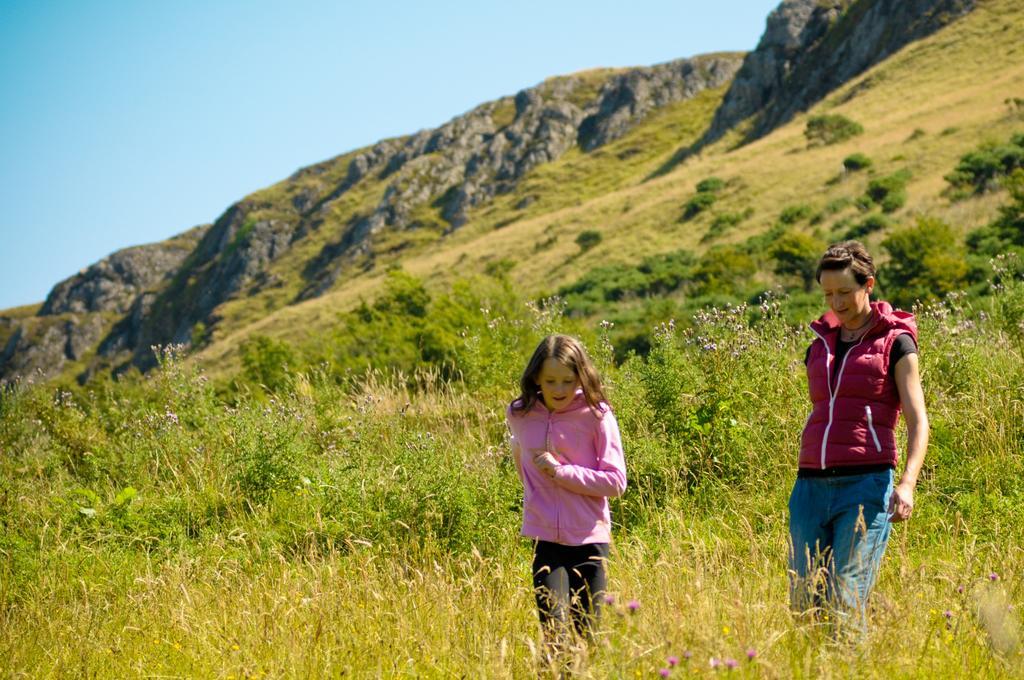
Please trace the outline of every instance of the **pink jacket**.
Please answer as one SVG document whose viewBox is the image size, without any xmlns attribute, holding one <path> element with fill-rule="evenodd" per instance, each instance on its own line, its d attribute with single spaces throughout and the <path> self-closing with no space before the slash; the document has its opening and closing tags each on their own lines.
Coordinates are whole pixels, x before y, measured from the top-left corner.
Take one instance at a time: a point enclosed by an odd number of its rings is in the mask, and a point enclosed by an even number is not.
<svg viewBox="0 0 1024 680">
<path fill-rule="evenodd" d="M 812 409 L 803 431 L 799 467 L 820 469 L 856 465 L 889 464 L 895 467 L 898 456 L 895 432 L 901 409 L 899 394 L 888 374 L 890 355 L 894 340 L 906 332 L 917 338 L 914 315 L 893 309 L 887 302 L 872 302 L 876 321 L 857 344 L 851 347 L 838 365 L 834 360 L 840 323 L 830 311 L 810 326 L 817 337 L 809 352 L 807 370 Z"/>
<path fill-rule="evenodd" d="M 522 535 L 565 545 L 578 545 L 610 542 L 610 513 L 607 497 L 622 495 L 626 487 L 626 471 L 621 440 L 616 420 L 609 407 L 605 404 L 601 413 L 594 412 L 585 401 L 582 390 L 578 390 L 574 399 L 564 408 L 551 413 L 539 398 L 532 410 L 524 414 L 514 414 L 510 406 L 506 414 L 519 475 L 524 488 Z M 533 463 L 533 452 L 538 449 L 551 451 L 561 462 L 553 479 L 543 474 Z"/>
</svg>

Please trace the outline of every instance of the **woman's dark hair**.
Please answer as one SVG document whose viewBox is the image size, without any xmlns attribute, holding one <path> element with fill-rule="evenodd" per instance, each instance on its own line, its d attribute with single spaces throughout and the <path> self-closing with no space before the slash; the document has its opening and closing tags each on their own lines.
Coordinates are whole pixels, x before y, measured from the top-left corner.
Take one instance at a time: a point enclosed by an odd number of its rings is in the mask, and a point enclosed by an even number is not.
<svg viewBox="0 0 1024 680">
<path fill-rule="evenodd" d="M 821 273 L 826 270 L 843 270 L 850 268 L 855 279 L 860 285 L 864 285 L 870 277 L 876 277 L 876 271 L 871 257 L 863 244 L 855 240 L 850 240 L 830 245 L 819 261 L 815 276 L 816 280 L 820 283 Z"/>
<path fill-rule="evenodd" d="M 515 414 L 522 414 L 530 411 L 539 398 L 538 377 L 546 359 L 553 358 L 568 367 L 576 374 L 588 405 L 599 415 L 603 412 L 602 403 L 607 403 L 597 371 L 582 345 L 578 340 L 570 336 L 556 334 L 547 336 L 538 345 L 522 374 L 520 382 L 521 394 L 512 404 L 511 409 Z"/>
</svg>

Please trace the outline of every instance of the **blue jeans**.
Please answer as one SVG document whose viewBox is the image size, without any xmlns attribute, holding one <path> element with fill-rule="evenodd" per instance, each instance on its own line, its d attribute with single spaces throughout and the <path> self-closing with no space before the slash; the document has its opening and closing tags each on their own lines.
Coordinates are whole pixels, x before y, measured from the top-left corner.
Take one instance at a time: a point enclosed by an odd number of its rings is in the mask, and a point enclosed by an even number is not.
<svg viewBox="0 0 1024 680">
<path fill-rule="evenodd" d="M 889 537 L 891 525 L 887 514 L 889 499 L 893 490 L 893 470 L 845 476 L 797 478 L 789 502 L 791 539 L 789 561 L 791 585 L 790 592 L 792 606 L 799 612 L 829 604 L 841 623 L 846 623 L 861 631 L 867 628 L 866 606 Z"/>
</svg>

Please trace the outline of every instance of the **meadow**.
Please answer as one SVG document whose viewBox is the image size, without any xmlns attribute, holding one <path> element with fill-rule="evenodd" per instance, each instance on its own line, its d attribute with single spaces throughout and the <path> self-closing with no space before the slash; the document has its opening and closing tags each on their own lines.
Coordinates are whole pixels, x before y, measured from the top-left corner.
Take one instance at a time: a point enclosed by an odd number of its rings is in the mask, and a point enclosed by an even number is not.
<svg viewBox="0 0 1024 680">
<path fill-rule="evenodd" d="M 547 672 L 529 584 L 530 545 L 518 535 L 520 493 L 502 416 L 524 361 L 539 337 L 558 329 L 582 336 L 604 372 L 625 440 L 630 488 L 613 503 L 614 541 L 610 564 L 610 596 L 595 643 L 573 658 L 576 677 L 643 677 L 735 674 L 744 677 L 1003 677 L 1024 674 L 1019 625 L 1024 544 L 1024 285 L 1004 275 L 986 296 L 955 295 L 918 307 L 923 378 L 931 424 L 931 443 L 911 522 L 896 526 L 872 603 L 872 629 L 863 645 L 835 640 L 827 623 L 793 616 L 787 604 L 787 502 L 807 400 L 801 359 L 811 333 L 791 318 L 789 298 L 767 295 L 757 303 L 710 307 L 651 330 L 649 352 L 617 363 L 607 326 L 570 319 L 558 299 L 529 304 L 499 286 L 466 286 L 462 310 L 465 331 L 445 340 L 450 353 L 417 372 L 333 369 L 330 360 L 283 372 L 274 390 L 239 375 L 231 382 L 211 379 L 173 348 L 162 348 L 160 369 L 147 376 L 74 388 L 20 384 L 0 395 L 0 673 L 5 677 L 536 677 Z"/>
<path fill-rule="evenodd" d="M 1011 0 L 987 0 L 970 16 L 896 54 L 765 139 L 731 150 L 729 140 L 661 175 L 657 171 L 704 130 L 724 92 L 712 91 L 665 108 L 601 151 L 574 151 L 535 172 L 444 240 L 429 228 L 345 281 L 321 297 L 294 304 L 303 266 L 328 243 L 330 228 L 312 234 L 271 267 L 283 283 L 218 307 L 220 326 L 195 331 L 193 348 L 158 347 L 159 370 L 75 381 L 86 359 L 47 384 L 22 382 L 0 389 L 0 677 L 206 677 L 213 678 L 398 677 L 543 677 L 548 674 L 530 586 L 531 546 L 519 534 L 521 491 L 509 451 L 503 413 L 533 346 L 549 332 L 581 336 L 604 375 L 625 442 L 629 488 L 614 501 L 609 596 L 596 641 L 572 657 L 574 677 L 1017 677 L 1024 676 L 1020 622 L 1024 550 L 1024 139 L 1017 100 L 1024 77 L 1021 7 Z M 835 639 L 828 622 L 793 615 L 787 596 L 787 503 L 808 403 L 802 359 L 823 302 L 808 274 L 826 242 L 861 237 L 881 263 L 880 294 L 917 313 L 931 441 L 911 521 L 895 526 L 871 605 L 871 630 L 861 645 Z M 339 201 L 328 221 L 339 225 L 376 203 L 386 184 L 371 177 Z M 300 174 L 253 197 L 272 207 L 316 179 Z M 341 182 L 350 154 L 323 163 L 324 183 Z M 853 136 L 820 141 L 832 126 Z M 7 313 L 20 321 L 36 311 L 28 307 Z"/>
</svg>

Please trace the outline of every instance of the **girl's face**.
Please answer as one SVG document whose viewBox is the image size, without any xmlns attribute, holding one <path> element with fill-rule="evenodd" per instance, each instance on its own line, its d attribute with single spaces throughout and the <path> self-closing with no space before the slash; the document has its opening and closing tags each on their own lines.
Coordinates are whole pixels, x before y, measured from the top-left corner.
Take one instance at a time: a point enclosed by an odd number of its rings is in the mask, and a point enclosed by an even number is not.
<svg viewBox="0 0 1024 680">
<path fill-rule="evenodd" d="M 875 281 L 873 277 L 868 277 L 867 281 L 863 284 L 858 283 L 850 267 L 842 270 L 822 270 L 820 278 L 820 284 L 826 303 L 840 321 L 845 324 L 850 324 L 870 311 L 870 295 Z"/>
<path fill-rule="evenodd" d="M 536 381 L 541 391 L 544 402 L 549 410 L 554 411 L 564 407 L 572 400 L 579 385 L 579 380 L 573 369 L 556 359 L 552 357 L 545 360 L 538 374 Z"/>
</svg>

